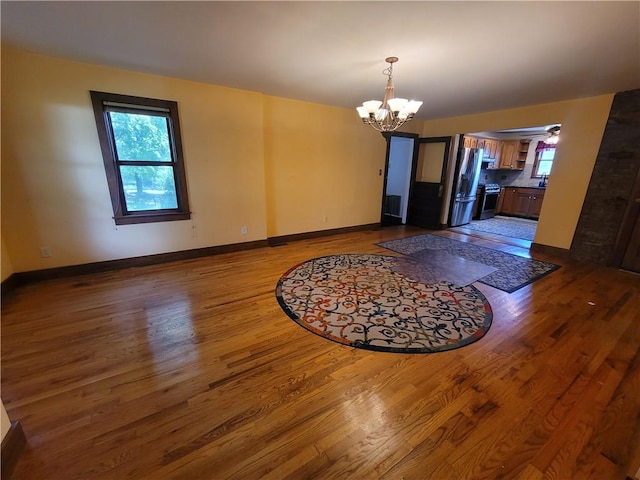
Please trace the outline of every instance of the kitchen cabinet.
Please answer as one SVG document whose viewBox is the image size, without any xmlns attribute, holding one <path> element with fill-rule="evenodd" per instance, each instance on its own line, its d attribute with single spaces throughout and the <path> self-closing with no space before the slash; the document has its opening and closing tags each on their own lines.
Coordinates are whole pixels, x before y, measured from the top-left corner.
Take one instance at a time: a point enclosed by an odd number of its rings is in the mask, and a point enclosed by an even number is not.
<svg viewBox="0 0 640 480">
<path fill-rule="evenodd" d="M 526 162 L 530 141 L 530 139 L 523 139 L 521 140 L 510 140 L 496 141 L 497 145 L 497 151 L 493 168 L 513 170 L 524 170 Z"/>
<path fill-rule="evenodd" d="M 483 143 L 483 157 L 487 159 L 495 159 L 498 148 L 500 142 L 496 140 L 492 139 L 484 138 L 486 139 L 482 139 Z"/>
<path fill-rule="evenodd" d="M 505 187 L 501 205 L 498 212 L 510 215 L 534 218 L 538 218 L 540 213 L 544 197 L 544 189 L 531 188 L 525 187 Z"/>
<path fill-rule="evenodd" d="M 503 208 L 505 196 L 505 187 L 501 187 L 496 208 L 496 212 L 499 213 L 503 212 Z"/>
<path fill-rule="evenodd" d="M 544 197 L 544 191 L 538 191 L 538 193 L 532 195 L 531 203 L 529 207 L 528 212 L 532 218 L 539 218 L 541 210 Z"/>
<path fill-rule="evenodd" d="M 463 144 L 465 148 L 477 148 L 478 140 L 476 137 L 464 136 L 464 139 Z"/>
<path fill-rule="evenodd" d="M 466 148 L 476 148 L 483 149 L 483 157 L 489 159 L 495 158 L 498 148 L 499 141 L 480 137 L 464 136 L 463 145 Z"/>
<path fill-rule="evenodd" d="M 519 169 L 524 169 L 524 165 L 526 161 L 531 140 L 529 139 L 521 139 L 518 144 L 518 150 L 516 162 L 521 168 Z"/>
<path fill-rule="evenodd" d="M 531 139 L 495 140 L 497 139 L 468 136 L 464 136 L 463 145 L 466 148 L 476 148 L 483 149 L 483 160 L 486 164 L 485 168 L 494 169 L 524 170 Z"/>
<path fill-rule="evenodd" d="M 519 142 L 516 140 L 506 140 L 501 142 L 501 148 L 499 157 L 495 159 L 499 169 L 518 169 L 518 164 L 517 160 L 518 156 L 518 150 Z"/>
</svg>

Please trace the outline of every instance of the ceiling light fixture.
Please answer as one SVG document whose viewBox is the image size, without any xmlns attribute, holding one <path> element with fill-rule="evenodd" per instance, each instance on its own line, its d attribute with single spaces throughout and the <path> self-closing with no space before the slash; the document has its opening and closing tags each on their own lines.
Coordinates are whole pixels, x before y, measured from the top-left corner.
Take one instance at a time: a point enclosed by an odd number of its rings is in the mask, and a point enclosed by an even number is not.
<svg viewBox="0 0 640 480">
<path fill-rule="evenodd" d="M 560 128 L 559 126 L 555 126 L 548 129 L 547 130 L 548 135 L 549 135 L 547 139 L 544 140 L 544 143 L 549 144 L 557 144 L 559 140 L 559 136 Z"/>
<path fill-rule="evenodd" d="M 390 65 L 382 73 L 388 77 L 387 84 L 383 101 L 376 100 L 364 101 L 362 106 L 356 108 L 360 117 L 364 123 L 369 125 L 376 130 L 382 132 L 388 132 L 395 131 L 407 121 L 411 120 L 417 112 L 423 102 L 401 98 L 395 98 L 394 94 L 393 75 L 393 64 L 398 61 L 398 57 L 389 57 L 384 60 Z"/>
</svg>

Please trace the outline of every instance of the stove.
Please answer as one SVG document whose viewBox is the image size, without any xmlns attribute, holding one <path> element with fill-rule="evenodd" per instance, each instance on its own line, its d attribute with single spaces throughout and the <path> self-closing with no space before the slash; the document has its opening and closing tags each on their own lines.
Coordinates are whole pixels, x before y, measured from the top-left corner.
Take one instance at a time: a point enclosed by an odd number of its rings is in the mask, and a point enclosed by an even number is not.
<svg viewBox="0 0 640 480">
<path fill-rule="evenodd" d="M 499 184 L 493 183 L 489 183 L 484 185 L 479 185 L 480 192 L 480 204 L 478 210 L 478 219 L 482 220 L 494 217 L 496 215 L 496 211 L 500 190 L 501 188 Z"/>
<path fill-rule="evenodd" d="M 501 188 L 499 184 L 495 183 L 489 183 L 484 185 L 484 188 L 485 192 L 490 193 L 499 193 Z"/>
</svg>

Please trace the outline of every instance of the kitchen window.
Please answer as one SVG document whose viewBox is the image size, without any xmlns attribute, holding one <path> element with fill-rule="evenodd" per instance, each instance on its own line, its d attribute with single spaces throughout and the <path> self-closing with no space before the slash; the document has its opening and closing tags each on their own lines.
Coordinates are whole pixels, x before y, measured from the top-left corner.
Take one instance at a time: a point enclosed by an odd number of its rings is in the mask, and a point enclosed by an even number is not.
<svg viewBox="0 0 640 480">
<path fill-rule="evenodd" d="M 190 219 L 177 102 L 92 91 L 90 91 L 115 220 L 118 225 Z"/>
<path fill-rule="evenodd" d="M 556 145 L 552 144 L 547 144 L 543 142 L 538 142 L 536 149 L 536 154 L 531 176 L 533 178 L 547 176 L 549 176 L 552 167 L 555 154 Z"/>
</svg>

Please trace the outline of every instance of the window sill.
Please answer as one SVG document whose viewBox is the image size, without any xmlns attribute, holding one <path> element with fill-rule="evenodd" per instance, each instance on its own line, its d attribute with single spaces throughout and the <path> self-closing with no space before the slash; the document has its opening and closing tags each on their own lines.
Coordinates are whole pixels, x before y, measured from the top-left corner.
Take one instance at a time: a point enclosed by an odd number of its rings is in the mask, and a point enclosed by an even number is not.
<svg viewBox="0 0 640 480">
<path fill-rule="evenodd" d="M 131 214 L 124 216 L 113 217 L 116 225 L 125 225 L 145 223 L 163 222 L 167 221 L 190 220 L 190 212 L 166 212 L 150 213 L 146 212 L 139 214 Z"/>
</svg>

